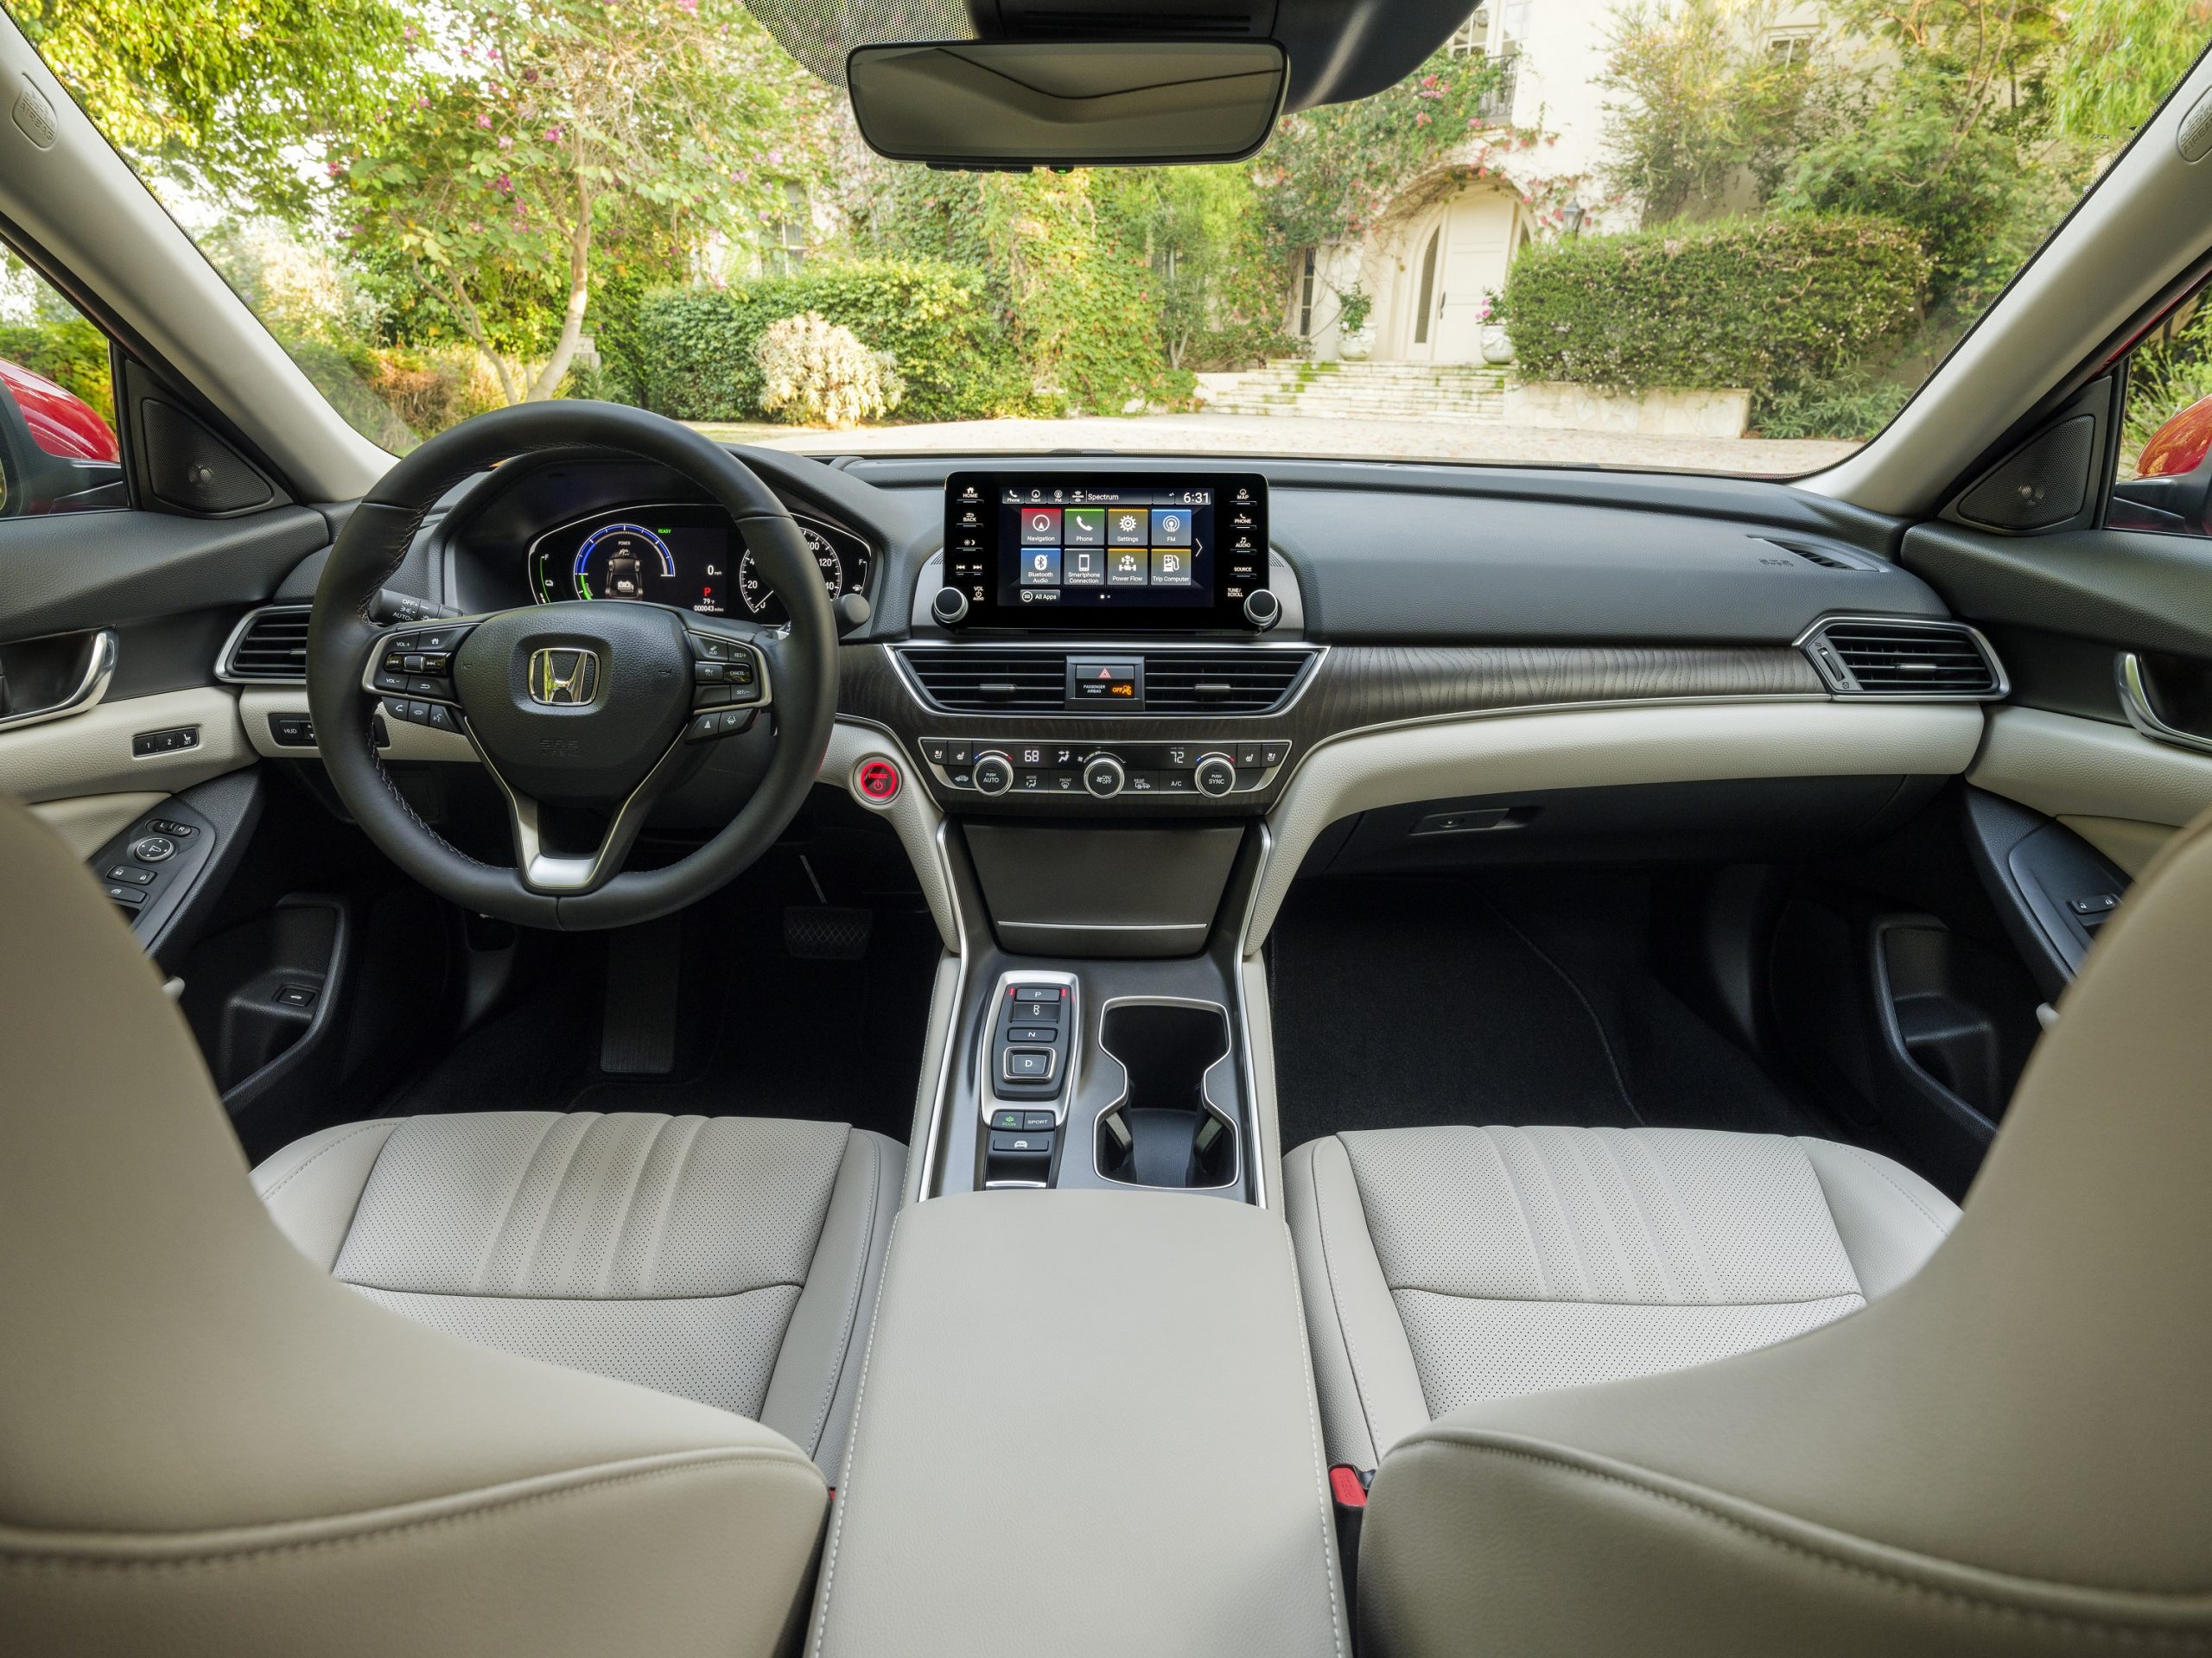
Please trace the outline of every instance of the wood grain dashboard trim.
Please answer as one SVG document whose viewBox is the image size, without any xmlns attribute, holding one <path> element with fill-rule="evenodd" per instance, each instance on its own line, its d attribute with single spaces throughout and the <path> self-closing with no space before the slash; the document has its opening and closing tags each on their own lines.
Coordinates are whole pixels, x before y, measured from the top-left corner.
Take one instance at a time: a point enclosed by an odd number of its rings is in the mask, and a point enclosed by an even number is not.
<svg viewBox="0 0 2212 1658">
<path fill-rule="evenodd" d="M 1827 700 L 1827 692 L 1807 657 L 1789 645 L 1698 647 L 1335 645 L 1328 650 L 1295 700 L 1277 714 L 1236 716 L 955 715 L 923 704 L 893 660 L 891 645 L 873 643 L 841 648 L 840 714 L 880 725 L 912 747 L 921 738 L 990 735 L 1095 743 L 1186 740 L 1192 743 L 1288 741 L 1292 760 L 1266 787 L 1224 800 L 1159 795 L 1080 802 L 1084 815 L 1097 817 L 1211 817 L 1262 815 L 1275 804 L 1300 765 L 1319 746 L 1351 734 L 1401 724 L 1509 710 L 1686 701 Z M 938 804 L 949 810 L 988 810 L 995 816 L 1067 816 L 1071 803 L 1062 797 L 977 797 L 943 790 L 925 778 Z M 1084 651 L 1141 650 L 1141 644 L 1086 645 Z"/>
</svg>

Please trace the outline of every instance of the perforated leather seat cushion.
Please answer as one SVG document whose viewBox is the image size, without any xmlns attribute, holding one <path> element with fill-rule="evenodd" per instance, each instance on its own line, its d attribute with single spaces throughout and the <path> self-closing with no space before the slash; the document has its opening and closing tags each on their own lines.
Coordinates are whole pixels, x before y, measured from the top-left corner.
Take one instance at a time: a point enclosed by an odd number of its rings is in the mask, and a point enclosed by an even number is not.
<svg viewBox="0 0 2212 1658">
<path fill-rule="evenodd" d="M 449 1334 L 562 1365 L 620 1378 L 766 1421 L 829 1464 L 840 1452 L 860 1339 L 903 1168 L 902 1147 L 842 1125 L 762 1119 L 508 1111 L 345 1124 L 288 1147 L 256 1172 L 257 1188 L 296 1243 L 371 1300 Z"/>
<path fill-rule="evenodd" d="M 1300 1147 L 1286 1162 L 1287 1191 L 1332 1458 L 1371 1469 L 1397 1438 L 1465 1403 L 1681 1368 L 1783 1340 L 1856 1310 L 1915 1271 L 1957 1218 L 1955 1205 L 1893 1160 L 1835 1142 L 1689 1130 L 1455 1127 L 1345 1134 Z"/>
</svg>

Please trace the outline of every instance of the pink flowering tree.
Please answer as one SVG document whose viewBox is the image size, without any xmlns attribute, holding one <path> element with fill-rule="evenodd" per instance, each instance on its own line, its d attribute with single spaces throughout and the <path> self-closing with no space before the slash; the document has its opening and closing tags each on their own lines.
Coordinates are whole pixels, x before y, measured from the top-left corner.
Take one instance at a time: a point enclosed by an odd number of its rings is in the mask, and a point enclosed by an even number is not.
<svg viewBox="0 0 2212 1658">
<path fill-rule="evenodd" d="M 375 126 L 333 154 L 327 166 L 336 217 L 361 257 L 407 269 L 415 286 L 486 359 L 509 403 L 553 397 L 572 365 L 590 312 L 600 243 L 612 226 L 655 224 L 667 248 L 701 247 L 719 236 L 743 241 L 766 219 L 786 213 L 785 187 L 812 171 L 823 138 L 825 96 L 813 79 L 779 51 L 736 0 L 527 0 L 518 6 L 440 14 L 440 32 L 416 31 L 410 41 L 415 80 Z M 541 283 L 563 295 L 558 322 L 535 375 L 519 374 L 499 347 L 485 293 L 517 282 Z"/>
</svg>

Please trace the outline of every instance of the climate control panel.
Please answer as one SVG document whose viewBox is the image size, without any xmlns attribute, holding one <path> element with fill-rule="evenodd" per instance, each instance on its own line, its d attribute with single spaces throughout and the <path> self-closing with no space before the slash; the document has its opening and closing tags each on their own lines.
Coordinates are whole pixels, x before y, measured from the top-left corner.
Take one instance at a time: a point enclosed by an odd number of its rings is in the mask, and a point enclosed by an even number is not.
<svg viewBox="0 0 2212 1658">
<path fill-rule="evenodd" d="M 1263 789 L 1290 759 L 1292 745 L 1285 740 L 1196 740 L 1189 741 L 1076 742 L 994 736 L 921 739 L 919 747 L 933 777 L 945 790 L 987 799 L 1011 794 L 1101 799 L 1126 796 L 1162 795 L 1221 798 Z"/>
</svg>

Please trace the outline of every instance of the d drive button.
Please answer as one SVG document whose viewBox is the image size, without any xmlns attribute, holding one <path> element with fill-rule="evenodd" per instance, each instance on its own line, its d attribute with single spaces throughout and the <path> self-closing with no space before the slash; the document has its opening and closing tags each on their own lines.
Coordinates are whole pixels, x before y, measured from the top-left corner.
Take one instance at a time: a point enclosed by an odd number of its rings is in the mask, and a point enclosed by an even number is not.
<svg viewBox="0 0 2212 1658">
<path fill-rule="evenodd" d="M 1052 1050 L 1035 1048 L 1007 1050 L 1003 1062 L 1003 1071 L 1006 1081 L 1019 1083 L 1042 1083 L 1050 1081 L 1053 1074 L 1056 1057 Z"/>
</svg>

